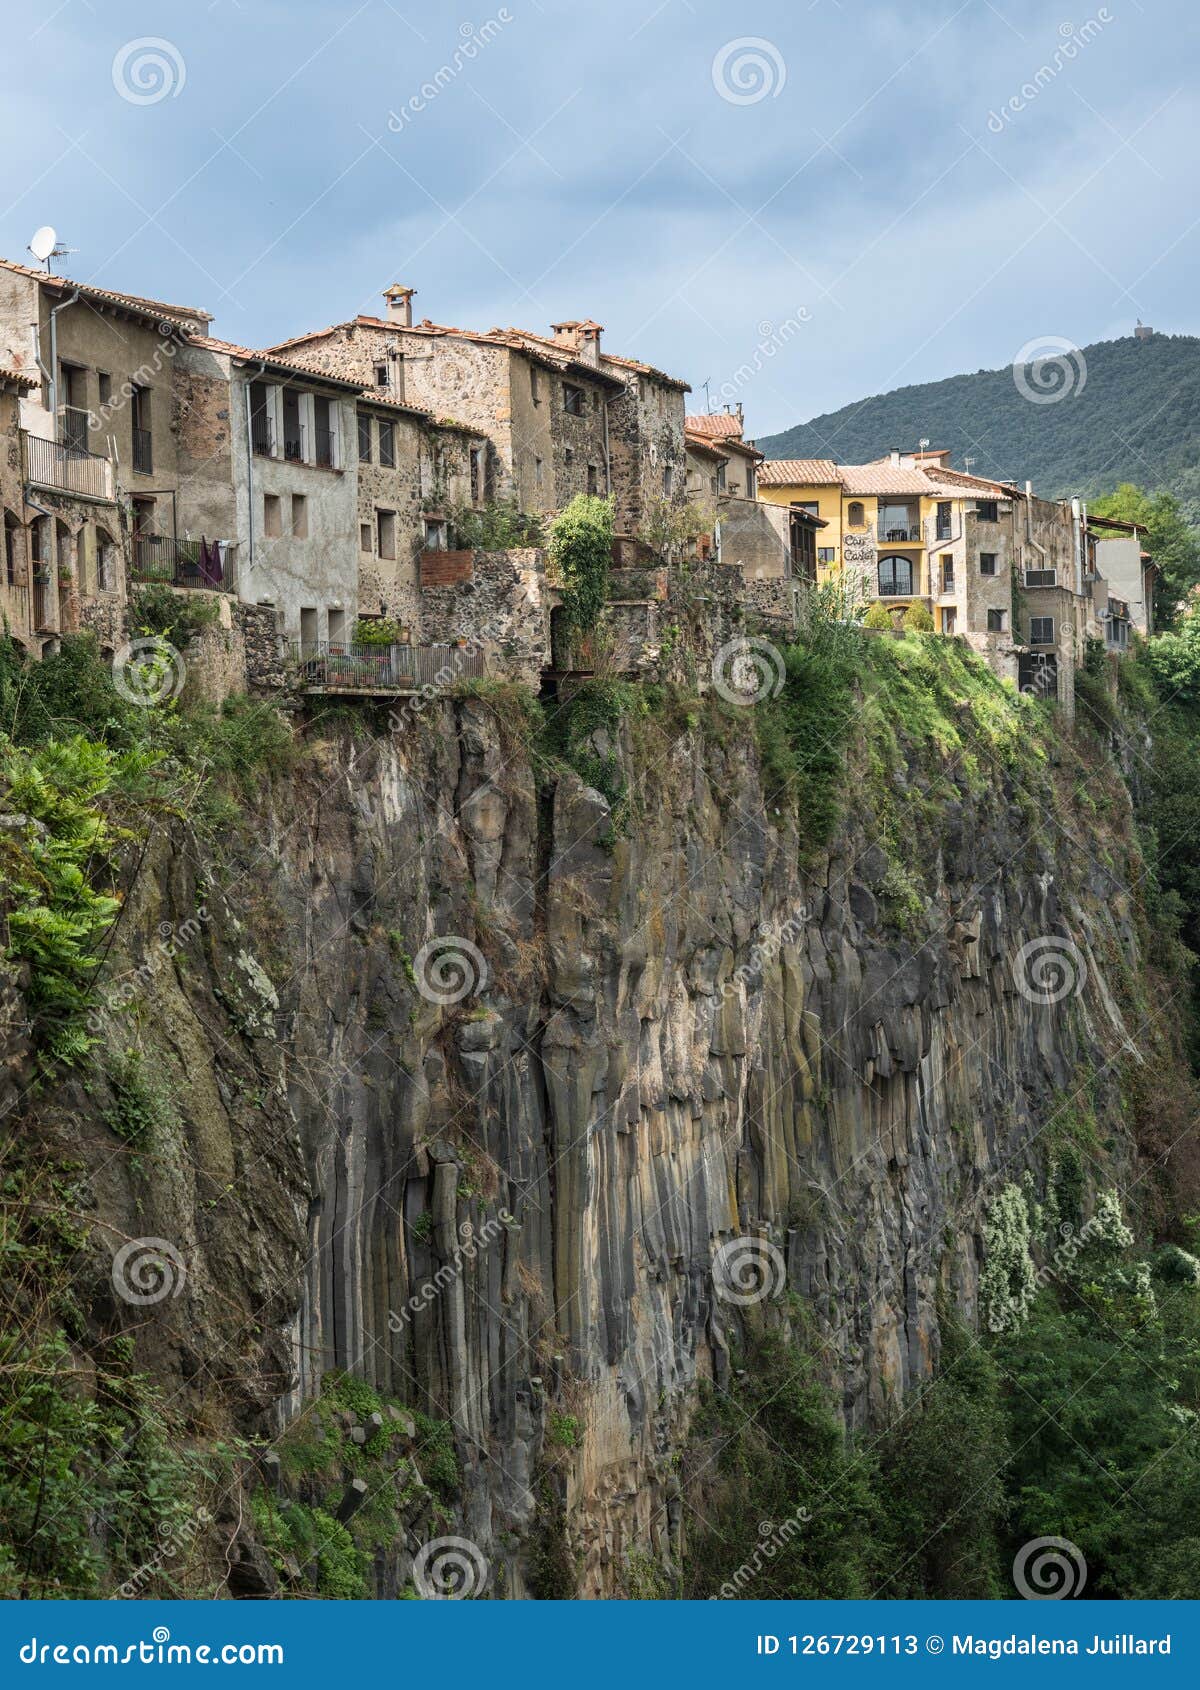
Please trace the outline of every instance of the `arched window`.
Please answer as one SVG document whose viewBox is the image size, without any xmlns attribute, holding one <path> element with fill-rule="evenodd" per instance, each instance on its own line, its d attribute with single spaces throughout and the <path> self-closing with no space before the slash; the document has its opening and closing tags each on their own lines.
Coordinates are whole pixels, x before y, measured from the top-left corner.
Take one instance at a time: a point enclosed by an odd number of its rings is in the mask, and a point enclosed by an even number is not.
<svg viewBox="0 0 1200 1690">
<path fill-rule="evenodd" d="M 97 525 L 96 532 L 96 558 L 97 588 L 101 591 L 115 591 L 116 579 L 115 562 L 116 552 L 114 543 L 111 536 L 105 528 Z"/>
<path fill-rule="evenodd" d="M 912 559 L 899 555 L 889 555 L 878 558 L 878 573 L 879 593 L 881 597 L 911 596 L 913 588 Z"/>
<path fill-rule="evenodd" d="M 853 501 L 848 505 L 847 514 L 847 521 L 849 526 L 855 528 L 865 527 L 865 505 L 859 501 Z"/>
</svg>

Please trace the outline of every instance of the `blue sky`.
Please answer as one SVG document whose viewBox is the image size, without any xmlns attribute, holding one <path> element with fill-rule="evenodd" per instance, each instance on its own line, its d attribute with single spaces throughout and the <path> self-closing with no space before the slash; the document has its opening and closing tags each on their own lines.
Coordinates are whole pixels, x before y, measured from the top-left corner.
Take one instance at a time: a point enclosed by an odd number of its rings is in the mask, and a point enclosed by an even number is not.
<svg viewBox="0 0 1200 1690">
<path fill-rule="evenodd" d="M 392 280 L 417 287 L 416 316 L 481 328 L 591 316 L 606 325 L 606 345 L 682 374 L 697 392 L 740 397 L 756 435 L 896 385 L 1011 362 L 1020 349 L 1055 336 L 1081 344 L 1129 332 L 1137 315 L 1164 331 L 1200 333 L 1200 194 L 1196 172 L 1198 7 L 1155 0 L 1075 1 L 1056 10 L 1024 0 L 913 0 L 907 5 L 810 0 L 732 7 L 717 0 L 475 0 L 451 8 L 412 1 L 194 0 L 193 5 L 44 0 L 45 14 L 4 1 L 13 64 L 1 113 L 0 254 L 21 260 L 34 227 L 49 222 L 76 252 L 61 267 L 82 279 L 210 308 L 220 335 L 256 346 L 369 309 Z"/>
</svg>

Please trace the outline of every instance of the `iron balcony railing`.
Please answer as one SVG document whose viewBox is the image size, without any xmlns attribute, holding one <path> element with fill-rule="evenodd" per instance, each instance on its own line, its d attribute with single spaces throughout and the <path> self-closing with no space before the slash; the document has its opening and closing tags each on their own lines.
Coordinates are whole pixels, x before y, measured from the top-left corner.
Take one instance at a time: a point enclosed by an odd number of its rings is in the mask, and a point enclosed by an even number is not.
<svg viewBox="0 0 1200 1690">
<path fill-rule="evenodd" d="M 333 432 L 330 428 L 317 424 L 315 430 L 315 461 L 318 466 L 325 467 L 332 467 L 334 460 L 334 439 Z"/>
<path fill-rule="evenodd" d="M 136 583 L 145 584 L 158 582 L 177 587 L 225 591 L 232 591 L 232 548 L 226 547 L 223 560 L 219 552 L 214 564 L 212 545 L 208 549 L 207 563 L 202 557 L 200 540 L 177 540 L 168 536 L 143 535 L 133 538 L 132 577 Z"/>
<path fill-rule="evenodd" d="M 305 456 L 304 447 L 304 431 L 301 425 L 285 423 L 284 434 L 284 456 L 287 461 L 303 461 Z"/>
<path fill-rule="evenodd" d="M 272 425 L 270 419 L 262 413 L 253 413 L 251 419 L 251 442 L 254 455 L 272 456 L 274 451 Z"/>
<path fill-rule="evenodd" d="M 144 428 L 134 427 L 132 431 L 133 445 L 133 468 L 136 473 L 149 474 L 153 473 L 153 460 L 152 439 L 150 431 Z"/>
<path fill-rule="evenodd" d="M 424 687 L 443 688 L 464 677 L 481 677 L 485 672 L 483 655 L 477 648 L 444 644 L 424 646 L 326 641 L 292 641 L 290 647 L 291 661 L 304 685 L 314 689 L 337 689 L 361 692 L 409 690 Z"/>
<path fill-rule="evenodd" d="M 39 485 L 110 502 L 114 498 L 112 465 L 107 458 L 23 432 L 26 480 Z"/>
</svg>

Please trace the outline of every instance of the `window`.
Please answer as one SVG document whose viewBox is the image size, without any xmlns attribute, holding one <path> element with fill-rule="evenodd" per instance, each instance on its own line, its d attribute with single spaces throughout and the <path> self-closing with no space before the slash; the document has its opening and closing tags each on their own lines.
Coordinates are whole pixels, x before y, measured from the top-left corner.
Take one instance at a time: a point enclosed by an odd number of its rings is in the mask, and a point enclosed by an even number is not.
<svg viewBox="0 0 1200 1690">
<path fill-rule="evenodd" d="M 832 565 L 836 559 L 836 548 L 832 547 L 822 547 L 817 549 L 817 559 L 818 563 L 826 565 Z"/>
<path fill-rule="evenodd" d="M 307 499 L 305 495 L 293 494 L 291 498 L 291 533 L 294 538 L 308 538 L 308 530 Z"/>
<path fill-rule="evenodd" d="M 674 481 L 673 474 L 673 465 L 664 466 L 662 474 L 662 484 L 664 496 L 670 497 L 673 492 Z"/>
<path fill-rule="evenodd" d="M 264 532 L 267 537 L 273 538 L 282 536 L 282 515 L 281 500 L 279 496 L 274 494 L 265 494 L 264 499 Z"/>
<path fill-rule="evenodd" d="M 372 525 L 368 522 L 361 522 L 360 527 L 360 550 L 367 554 L 373 550 L 372 541 Z"/>
<path fill-rule="evenodd" d="M 718 466 L 716 476 L 715 486 L 717 491 L 725 492 L 727 484 L 727 464 L 723 460 Z"/>
<path fill-rule="evenodd" d="M 936 509 L 936 539 L 940 541 L 951 539 L 952 517 L 952 506 L 950 501 L 938 501 Z"/>
<path fill-rule="evenodd" d="M 806 513 L 814 517 L 819 517 L 819 505 L 815 502 L 799 502 L 792 505 L 792 508 Z"/>
<path fill-rule="evenodd" d="M 132 385 L 131 396 L 132 456 L 133 468 L 136 473 L 149 474 L 153 472 L 152 439 L 150 429 L 150 394 L 147 388 Z"/>
<path fill-rule="evenodd" d="M 390 421 L 381 419 L 378 425 L 379 447 L 379 462 L 382 467 L 395 467 L 394 424 Z"/>
<path fill-rule="evenodd" d="M 878 570 L 879 592 L 881 596 L 907 596 L 912 594 L 912 559 L 900 556 L 884 556 L 879 559 Z"/>
<path fill-rule="evenodd" d="M 757 474 L 755 469 L 752 465 L 747 471 L 747 497 L 754 500 L 757 496 Z"/>
<path fill-rule="evenodd" d="M 367 416 L 360 414 L 357 419 L 358 435 L 358 455 L 360 463 L 370 463 L 372 459 L 371 419 Z"/>
<path fill-rule="evenodd" d="M 943 634 L 949 636 L 955 634 L 957 626 L 957 611 L 955 607 L 945 607 L 942 612 L 942 625 L 941 630 Z"/>
<path fill-rule="evenodd" d="M 1032 617 L 1030 623 L 1030 645 L 1052 645 L 1054 641 L 1054 617 L 1046 616 L 1044 617 Z"/>
<path fill-rule="evenodd" d="M 328 612 L 328 639 L 331 645 L 340 644 L 345 640 L 346 611 L 341 608 L 330 608 Z"/>
<path fill-rule="evenodd" d="M 13 513 L 6 511 L 4 515 L 4 535 L 5 579 L 8 587 L 15 587 L 17 575 L 17 539 L 19 526 Z"/>
<path fill-rule="evenodd" d="M 980 552 L 979 557 L 980 574 L 984 576 L 993 577 L 997 574 L 997 554 L 986 552 Z"/>
<path fill-rule="evenodd" d="M 954 592 L 955 588 L 955 566 L 953 556 L 944 555 L 941 559 L 941 593 L 946 594 Z"/>
<path fill-rule="evenodd" d="M 110 373 L 103 371 L 98 371 L 98 396 L 101 405 L 105 405 L 111 400 L 112 388 L 112 379 Z"/>
<path fill-rule="evenodd" d="M 529 367 L 529 380 L 531 401 L 536 405 L 541 402 L 541 395 L 540 372 L 534 364 Z"/>
<path fill-rule="evenodd" d="M 593 392 L 592 397 L 592 409 L 594 413 L 598 413 L 600 408 L 600 396 L 598 392 Z"/>
<path fill-rule="evenodd" d="M 847 522 L 850 527 L 857 528 L 864 527 L 866 521 L 864 504 L 860 501 L 851 501 L 847 509 Z M 801 508 L 810 510 L 814 515 L 818 514 L 818 507 L 814 505 L 807 505 Z"/>
<path fill-rule="evenodd" d="M 570 384 L 564 383 L 563 388 L 563 403 L 565 412 L 570 415 L 577 416 L 583 416 L 585 411 L 585 393 L 583 389 Z"/>
<path fill-rule="evenodd" d="M 596 495 L 598 492 L 598 472 L 596 464 L 588 464 L 587 469 L 587 491 L 589 495 Z"/>
<path fill-rule="evenodd" d="M 539 457 L 535 457 L 534 463 L 535 473 L 534 477 L 535 481 L 535 487 L 539 489 L 543 488 L 544 474 L 544 467 L 543 460 Z"/>
<path fill-rule="evenodd" d="M 569 468 L 573 464 L 574 458 L 574 449 L 570 445 L 564 448 L 564 465 Z"/>
<path fill-rule="evenodd" d="M 472 502 L 478 504 L 483 502 L 484 496 L 484 484 L 483 457 L 481 448 L 473 445 L 469 450 L 469 471 Z"/>
<path fill-rule="evenodd" d="M 387 389 L 390 385 L 389 367 L 385 361 L 374 364 L 374 384 L 377 389 Z"/>
<path fill-rule="evenodd" d="M 448 549 L 449 536 L 448 523 L 442 518 L 426 518 L 424 522 L 424 548 L 428 551 L 444 551 Z"/>
<path fill-rule="evenodd" d="M 975 507 L 978 518 L 985 521 L 994 522 L 998 520 L 998 502 L 994 500 L 978 500 Z"/>
<path fill-rule="evenodd" d="M 386 510 L 378 510 L 377 515 L 378 554 L 381 559 L 394 560 L 396 556 L 396 512 Z"/>
<path fill-rule="evenodd" d="M 315 648 L 318 640 L 319 620 L 319 615 L 317 607 L 302 607 L 300 611 L 300 638 L 302 646 L 311 649 Z"/>
<path fill-rule="evenodd" d="M 1006 630 L 1007 618 L 1007 612 L 1001 609 L 988 609 L 987 614 L 987 631 L 991 633 L 1001 633 Z"/>
</svg>

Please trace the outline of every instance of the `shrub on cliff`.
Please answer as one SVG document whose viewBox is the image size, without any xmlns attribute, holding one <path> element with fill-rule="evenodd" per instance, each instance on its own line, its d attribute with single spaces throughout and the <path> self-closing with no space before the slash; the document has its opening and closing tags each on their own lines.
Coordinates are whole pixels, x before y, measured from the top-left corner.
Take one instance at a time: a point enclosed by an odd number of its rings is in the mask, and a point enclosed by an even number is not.
<svg viewBox="0 0 1200 1690">
<path fill-rule="evenodd" d="M 575 496 L 551 524 L 549 549 L 551 562 L 561 582 L 562 606 L 571 627 L 580 634 L 594 630 L 606 602 L 613 536 L 613 508 L 611 500 L 581 494 Z"/>
</svg>

